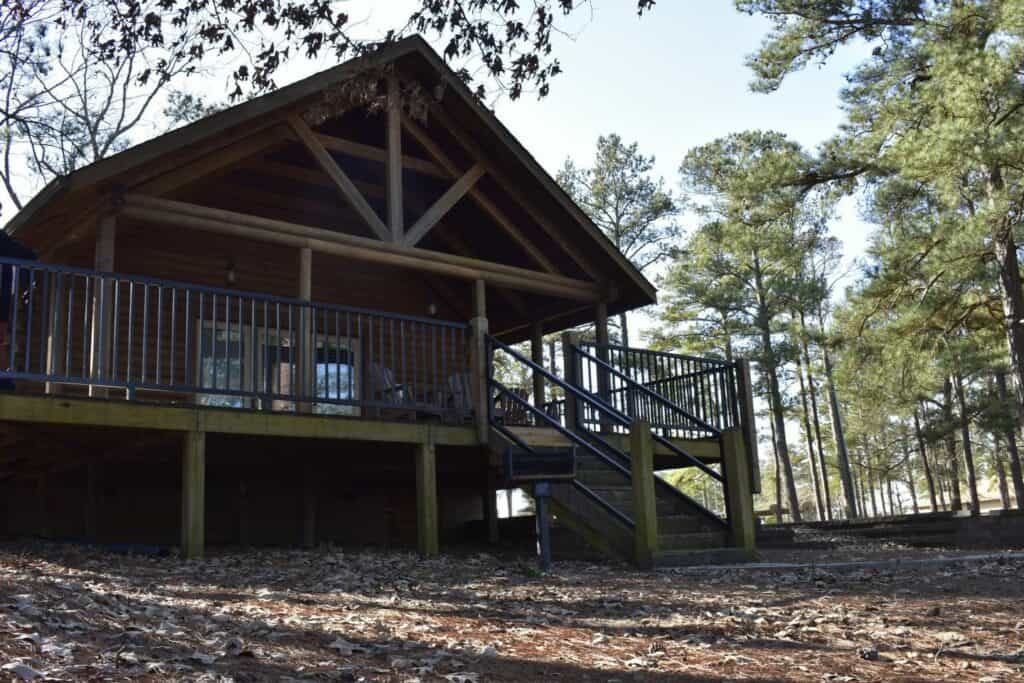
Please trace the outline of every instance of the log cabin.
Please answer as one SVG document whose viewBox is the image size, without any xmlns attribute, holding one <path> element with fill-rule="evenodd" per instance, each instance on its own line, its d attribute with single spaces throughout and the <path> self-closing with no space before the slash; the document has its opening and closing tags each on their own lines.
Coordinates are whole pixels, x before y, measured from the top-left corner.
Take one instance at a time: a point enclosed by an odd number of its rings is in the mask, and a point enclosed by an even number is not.
<svg viewBox="0 0 1024 683">
<path fill-rule="evenodd" d="M 0 378 L 14 384 L 0 396 L 0 532 L 51 538 L 177 545 L 184 556 L 199 557 L 207 546 L 362 544 L 414 547 L 426 557 L 464 540 L 471 525 L 497 541 L 496 490 L 514 485 L 512 459 L 574 454 L 572 473 L 551 485 L 555 522 L 602 552 L 647 566 L 691 560 L 703 551 L 749 558 L 755 550 L 751 492 L 757 477 L 748 365 L 617 346 L 609 341 L 608 316 L 655 303 L 656 291 L 425 42 L 415 36 L 185 126 L 52 181 L 5 226 L 9 234 L 38 254 L 38 260 L 2 258 L 7 326 Z M 657 471 L 689 469 L 716 492 L 701 499 L 667 484 Z M 585 324 L 596 330 L 588 341 L 572 330 Z M 546 359 L 544 339 L 563 332 Z"/>
</svg>

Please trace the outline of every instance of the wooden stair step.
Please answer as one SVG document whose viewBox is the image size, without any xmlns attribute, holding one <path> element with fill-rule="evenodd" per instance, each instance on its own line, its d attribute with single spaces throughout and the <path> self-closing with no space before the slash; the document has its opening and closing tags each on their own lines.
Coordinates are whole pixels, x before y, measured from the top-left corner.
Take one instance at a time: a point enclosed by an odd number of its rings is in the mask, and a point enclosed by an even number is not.
<svg viewBox="0 0 1024 683">
<path fill-rule="evenodd" d="M 704 549 L 725 547 L 729 540 L 727 532 L 689 532 L 687 533 L 659 533 L 659 548 L 667 551 L 683 549 Z"/>
</svg>

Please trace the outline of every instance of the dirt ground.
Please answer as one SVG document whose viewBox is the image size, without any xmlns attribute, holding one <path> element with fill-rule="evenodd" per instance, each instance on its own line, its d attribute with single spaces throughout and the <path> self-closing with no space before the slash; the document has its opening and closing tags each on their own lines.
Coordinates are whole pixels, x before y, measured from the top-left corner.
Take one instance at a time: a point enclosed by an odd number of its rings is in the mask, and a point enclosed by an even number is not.
<svg viewBox="0 0 1024 683">
<path fill-rule="evenodd" d="M 383 681 L 742 681 L 1001 681 L 1024 680 L 1024 560 L 1007 557 L 939 565 L 876 568 L 755 570 L 691 569 L 639 573 L 625 566 L 559 562 L 551 574 L 538 577 L 529 561 L 474 553 L 424 561 L 408 553 L 325 550 L 223 553 L 202 561 L 111 554 L 80 546 L 49 544 L 0 544 L 0 680 L 300 680 Z M 898 547 L 816 551 L 813 561 L 900 556 Z M 811 552 L 770 551 L 771 561 L 807 560 Z M 907 550 L 911 557 L 935 557 L 939 553 Z"/>
</svg>

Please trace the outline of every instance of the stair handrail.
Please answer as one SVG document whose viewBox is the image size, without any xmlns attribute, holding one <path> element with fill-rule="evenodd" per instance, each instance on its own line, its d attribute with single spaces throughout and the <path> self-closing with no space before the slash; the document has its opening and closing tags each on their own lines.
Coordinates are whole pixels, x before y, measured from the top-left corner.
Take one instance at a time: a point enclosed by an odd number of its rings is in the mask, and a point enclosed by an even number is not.
<svg viewBox="0 0 1024 683">
<path fill-rule="evenodd" d="M 588 450 L 604 460 L 611 466 L 618 469 L 628 476 L 629 471 L 597 449 L 592 444 L 564 428 L 561 424 L 502 384 L 492 377 L 489 380 L 490 385 L 519 403 L 529 412 L 533 413 L 547 422 L 559 432 L 578 445 Z M 572 482 L 573 487 L 602 508 L 630 529 L 635 529 L 635 523 L 633 519 L 611 504 L 581 482 L 574 478 Z M 519 447 L 536 456 L 537 451 L 504 425 L 500 423 L 492 416 L 490 420 L 490 425 Z"/>
<path fill-rule="evenodd" d="M 493 347 L 501 350 L 582 401 L 594 406 L 618 421 L 621 426 L 631 426 L 631 418 L 608 404 L 595 395 L 579 388 L 558 377 L 542 366 L 527 358 L 499 340 L 488 335 L 488 341 Z M 503 392 L 571 440 L 591 452 L 631 479 L 631 471 L 599 449 L 593 443 L 568 429 L 493 378 L 493 372 L 489 372 L 488 383 Z M 713 523 L 726 526 L 725 521 L 677 488 L 655 476 L 655 483 L 685 501 Z M 655 440 L 689 461 L 699 469 L 726 486 L 725 478 L 702 462 L 652 431 L 652 436 Z M 588 435 L 598 440 L 607 448 L 625 456 L 597 435 L 587 431 Z M 605 507 L 611 507 L 606 501 L 593 494 Z M 586 353 L 577 347 L 572 347 L 576 353 Z M 721 435 L 719 431 L 719 439 L 721 447 Z M 725 501 L 728 508 L 728 495 Z"/>
<path fill-rule="evenodd" d="M 628 352 L 638 352 L 655 356 L 674 358 L 685 360 L 702 362 L 723 367 L 728 367 L 733 364 L 729 361 L 721 360 L 713 358 L 693 356 L 663 351 L 648 349 L 641 349 L 609 343 L 600 344 L 590 341 L 584 341 L 580 344 L 587 346 L 611 349 Z"/>
</svg>

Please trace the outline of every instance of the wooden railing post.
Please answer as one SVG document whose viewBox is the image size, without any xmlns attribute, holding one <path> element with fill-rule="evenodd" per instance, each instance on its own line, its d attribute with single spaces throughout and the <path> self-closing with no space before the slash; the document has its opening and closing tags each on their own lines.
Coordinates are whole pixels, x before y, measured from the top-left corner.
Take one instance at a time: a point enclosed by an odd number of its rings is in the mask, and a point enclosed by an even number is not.
<svg viewBox="0 0 1024 683">
<path fill-rule="evenodd" d="M 544 367 L 543 330 L 542 326 L 540 322 L 535 322 L 531 328 L 531 359 L 538 367 Z M 545 377 L 539 372 L 534 370 L 532 374 L 533 394 L 533 400 L 534 406 L 540 410 L 544 410 L 545 400 Z"/>
<path fill-rule="evenodd" d="M 489 351 L 487 342 L 488 322 L 486 315 L 486 297 L 485 282 L 476 280 L 473 291 L 473 302 L 474 318 L 470 321 L 471 329 L 470 369 L 471 383 L 471 394 L 473 402 L 474 416 L 478 439 L 483 444 L 488 443 L 490 430 L 489 417 L 489 398 L 490 394 L 489 383 L 490 362 L 488 356 Z"/>
<path fill-rule="evenodd" d="M 595 311 L 595 356 L 604 363 L 609 363 L 609 338 L 607 305 L 603 302 L 597 305 Z M 611 405 L 611 387 L 610 374 L 607 368 L 598 364 L 596 368 L 597 388 L 597 394 L 604 403 Z M 603 412 L 600 417 L 601 431 L 610 431 L 612 425 L 607 417 Z"/>
<path fill-rule="evenodd" d="M 749 359 L 738 359 L 735 364 L 739 425 L 745 444 L 749 471 L 748 473 L 752 493 L 761 493 L 761 480 L 758 453 L 758 447 L 753 397 L 753 389 Z"/>
<path fill-rule="evenodd" d="M 753 493 L 748 453 L 745 447 L 745 439 L 741 429 L 727 429 L 722 432 L 722 461 L 723 473 L 726 483 L 726 503 L 728 510 L 728 520 L 732 533 L 734 546 L 754 553 L 756 544 L 756 529 L 753 505 Z"/>
<path fill-rule="evenodd" d="M 301 398 L 310 399 L 314 395 L 315 382 L 314 378 L 316 343 L 312 336 L 312 320 L 313 312 L 311 306 L 304 306 L 299 309 L 299 330 L 297 342 L 297 360 L 296 367 L 299 375 L 296 392 Z M 300 259 L 299 270 L 299 285 L 298 298 L 304 302 L 310 302 L 312 298 L 312 250 L 306 246 L 299 250 Z M 308 401 L 295 401 L 295 412 L 311 413 L 314 405 Z M 292 378 L 293 384 L 296 378 Z"/>
<path fill-rule="evenodd" d="M 580 388 L 578 361 L 575 351 L 580 342 L 580 335 L 575 332 L 564 332 L 562 336 L 562 344 L 564 375 L 564 381 L 572 387 Z M 572 432 L 580 431 L 582 424 L 579 413 L 580 407 L 578 399 L 567 392 L 565 398 L 565 412 L 566 428 Z"/>
<path fill-rule="evenodd" d="M 90 336 L 90 378 L 98 383 L 102 382 L 110 372 L 113 311 L 112 312 L 113 283 L 96 276 L 92 304 L 92 326 Z M 94 258 L 94 270 L 104 273 L 112 272 L 114 268 L 116 220 L 112 214 L 100 219 L 96 239 Z M 89 396 L 107 398 L 108 390 L 104 387 L 89 385 Z"/>
<path fill-rule="evenodd" d="M 654 556 L 658 548 L 658 540 L 656 495 L 653 466 L 653 440 L 650 424 L 644 420 L 635 420 L 630 427 L 630 459 L 631 463 L 634 531 L 634 558 L 637 565 L 646 568 L 653 566 Z"/>
<path fill-rule="evenodd" d="M 63 367 L 63 351 L 65 343 L 63 322 L 68 311 L 62 308 L 64 280 L 62 274 L 43 271 L 42 276 L 49 279 L 49 286 L 48 313 L 46 322 L 47 326 L 46 373 L 49 377 L 65 373 L 67 369 Z M 60 385 L 52 382 L 46 382 L 44 390 L 46 394 L 56 393 L 60 389 Z"/>
</svg>

